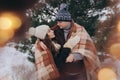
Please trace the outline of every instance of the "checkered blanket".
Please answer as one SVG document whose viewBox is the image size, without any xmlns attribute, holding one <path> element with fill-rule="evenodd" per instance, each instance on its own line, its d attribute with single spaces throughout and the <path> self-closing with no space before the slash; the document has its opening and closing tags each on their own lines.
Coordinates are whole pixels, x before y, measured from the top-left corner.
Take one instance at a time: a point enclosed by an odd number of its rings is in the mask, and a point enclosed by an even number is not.
<svg viewBox="0 0 120 80">
<path fill-rule="evenodd" d="M 57 78 L 58 76 L 59 78 L 59 74 L 55 64 L 51 53 L 48 49 L 43 43 L 38 40 L 37 39 L 35 46 L 36 47 L 35 54 L 35 61 L 37 72 L 36 71 L 37 75 L 36 73 L 37 77 L 37 80 L 53 80 Z M 40 43 L 42 43 L 42 47 L 41 44 Z"/>
<path fill-rule="evenodd" d="M 74 53 L 76 52 L 79 53 L 84 56 L 84 60 L 83 58 L 85 65 L 88 76 L 87 74 L 87 80 L 96 80 L 96 70 L 100 67 L 100 63 L 99 58 L 98 58 L 96 49 L 94 44 L 92 40 L 87 32 L 84 28 L 84 27 L 81 26 L 75 23 L 74 24 L 72 30 L 70 34 L 70 36 L 66 43 L 65 42 L 64 47 L 72 48 L 71 49 L 73 54 Z"/>
</svg>

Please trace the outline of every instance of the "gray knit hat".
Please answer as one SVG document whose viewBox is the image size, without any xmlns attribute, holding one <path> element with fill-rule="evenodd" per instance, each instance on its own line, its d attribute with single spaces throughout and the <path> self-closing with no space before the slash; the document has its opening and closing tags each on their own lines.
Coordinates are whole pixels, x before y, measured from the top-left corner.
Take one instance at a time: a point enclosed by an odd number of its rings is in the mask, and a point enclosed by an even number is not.
<svg viewBox="0 0 120 80">
<path fill-rule="evenodd" d="M 71 21 L 72 20 L 71 15 L 68 10 L 68 5 L 64 3 L 63 2 L 60 6 L 60 8 L 56 16 L 56 20 L 59 21 Z"/>
<path fill-rule="evenodd" d="M 32 36 L 34 36 L 41 39 L 45 39 L 46 34 L 47 34 L 50 29 L 51 28 L 47 25 L 40 25 L 36 27 L 37 28 L 31 27 L 29 29 L 28 34 Z"/>
</svg>

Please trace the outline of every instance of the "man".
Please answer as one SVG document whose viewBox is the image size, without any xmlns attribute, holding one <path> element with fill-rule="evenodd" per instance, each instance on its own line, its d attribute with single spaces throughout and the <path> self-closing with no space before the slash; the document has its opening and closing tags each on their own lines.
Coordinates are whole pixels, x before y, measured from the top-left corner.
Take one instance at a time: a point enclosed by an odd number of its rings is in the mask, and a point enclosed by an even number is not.
<svg viewBox="0 0 120 80">
<path fill-rule="evenodd" d="M 54 40 L 62 46 L 65 47 L 71 48 L 71 53 L 69 53 L 69 55 L 66 59 L 65 64 L 61 66 L 60 71 L 61 74 L 65 79 L 62 80 L 97 80 L 96 74 L 97 70 L 99 67 L 100 63 L 96 53 L 96 49 L 94 45 L 92 40 L 87 32 L 83 26 L 79 25 L 72 20 L 71 15 L 68 11 L 68 6 L 64 3 L 63 2 L 60 6 L 60 8 L 57 15 L 56 16 L 57 24 L 53 27 L 51 28 L 54 30 L 55 36 L 56 36 Z"/>
</svg>

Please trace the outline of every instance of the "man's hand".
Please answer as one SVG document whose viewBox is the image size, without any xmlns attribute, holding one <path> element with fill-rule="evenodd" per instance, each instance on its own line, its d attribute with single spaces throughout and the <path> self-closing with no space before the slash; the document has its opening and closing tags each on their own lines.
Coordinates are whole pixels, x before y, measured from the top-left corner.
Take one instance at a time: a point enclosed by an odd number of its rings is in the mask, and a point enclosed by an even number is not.
<svg viewBox="0 0 120 80">
<path fill-rule="evenodd" d="M 73 62 L 74 58 L 74 56 L 75 55 L 71 54 L 67 57 L 66 62 Z"/>
</svg>

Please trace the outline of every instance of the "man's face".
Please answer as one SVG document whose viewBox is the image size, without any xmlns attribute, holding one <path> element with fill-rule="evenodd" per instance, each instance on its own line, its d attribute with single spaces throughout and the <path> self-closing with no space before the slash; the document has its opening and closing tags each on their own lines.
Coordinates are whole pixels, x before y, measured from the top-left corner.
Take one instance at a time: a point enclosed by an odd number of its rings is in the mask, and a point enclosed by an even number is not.
<svg viewBox="0 0 120 80">
<path fill-rule="evenodd" d="M 51 39 L 55 37 L 54 31 L 50 29 L 47 34 L 48 34 L 49 38 Z"/>
<path fill-rule="evenodd" d="M 61 29 L 63 29 L 69 26 L 70 26 L 70 22 L 64 21 L 58 21 L 57 24 Z"/>
</svg>

